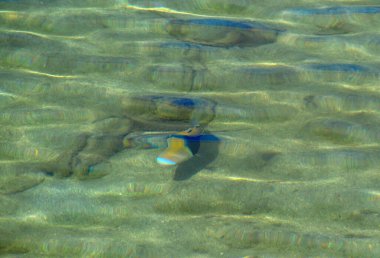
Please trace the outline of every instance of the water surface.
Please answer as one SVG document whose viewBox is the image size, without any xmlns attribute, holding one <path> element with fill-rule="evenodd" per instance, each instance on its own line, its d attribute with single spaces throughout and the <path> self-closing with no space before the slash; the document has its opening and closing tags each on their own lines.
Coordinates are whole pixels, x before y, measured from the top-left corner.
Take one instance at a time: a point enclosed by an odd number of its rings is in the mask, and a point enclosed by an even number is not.
<svg viewBox="0 0 380 258">
<path fill-rule="evenodd" d="M 10 257 L 62 256 L 74 257 L 376 257 L 380 255 L 380 194 L 379 165 L 380 93 L 379 89 L 380 7 L 377 1 L 267 1 L 263 3 L 251 0 L 194 1 L 120 1 L 112 0 L 60 1 L 0 0 L 0 254 Z M 167 135 L 190 127 L 198 123 L 208 131 L 196 156 L 179 166 L 165 167 L 156 164 L 156 158 L 165 148 Z"/>
</svg>

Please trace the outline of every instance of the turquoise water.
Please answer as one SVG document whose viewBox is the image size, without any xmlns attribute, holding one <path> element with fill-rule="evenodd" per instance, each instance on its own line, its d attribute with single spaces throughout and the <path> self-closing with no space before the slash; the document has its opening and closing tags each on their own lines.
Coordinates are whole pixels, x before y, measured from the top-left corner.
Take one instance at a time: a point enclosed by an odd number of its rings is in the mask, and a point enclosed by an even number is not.
<svg viewBox="0 0 380 258">
<path fill-rule="evenodd" d="M 63 1 L 0 0 L 0 254 L 6 257 L 354 257 L 380 257 L 380 182 L 379 178 L 380 100 L 379 80 L 380 76 L 380 6 L 377 1 L 256 1 L 252 0 L 134 1 L 99 0 Z M 156 159 L 167 147 L 168 136 L 198 124 L 205 130 L 192 158 L 175 166 L 167 167 L 157 164 Z"/>
</svg>

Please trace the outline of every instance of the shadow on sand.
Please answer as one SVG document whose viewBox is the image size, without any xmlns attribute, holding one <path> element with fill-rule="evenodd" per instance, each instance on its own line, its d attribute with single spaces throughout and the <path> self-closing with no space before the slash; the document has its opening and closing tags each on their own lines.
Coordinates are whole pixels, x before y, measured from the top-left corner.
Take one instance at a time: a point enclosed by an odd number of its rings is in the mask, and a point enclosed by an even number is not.
<svg viewBox="0 0 380 258">
<path fill-rule="evenodd" d="M 218 155 L 219 151 L 219 147 L 221 140 L 213 134 L 209 133 L 202 135 L 197 139 L 200 139 L 192 143 L 190 147 L 193 151 L 194 155 L 192 158 L 182 163 L 176 168 L 175 173 L 173 179 L 177 181 L 185 180 L 190 178 L 204 168 L 209 164 L 215 160 Z"/>
</svg>

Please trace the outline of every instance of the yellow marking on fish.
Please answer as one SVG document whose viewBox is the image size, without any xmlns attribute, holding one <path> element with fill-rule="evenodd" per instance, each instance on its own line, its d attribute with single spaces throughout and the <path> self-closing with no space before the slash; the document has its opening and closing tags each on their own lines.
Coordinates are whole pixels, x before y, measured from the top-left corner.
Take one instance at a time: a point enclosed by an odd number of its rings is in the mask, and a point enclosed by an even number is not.
<svg viewBox="0 0 380 258">
<path fill-rule="evenodd" d="M 34 156 L 37 158 L 39 155 L 39 151 L 36 147 L 34 151 Z"/>
<path fill-rule="evenodd" d="M 185 143 L 183 139 L 177 138 L 172 138 L 168 140 L 169 146 L 167 147 L 169 147 L 171 151 L 175 152 L 180 150 L 184 147 Z"/>
<path fill-rule="evenodd" d="M 168 145 L 167 149 L 158 156 L 156 160 L 159 164 L 168 166 L 169 165 L 175 165 L 185 161 L 193 157 L 193 152 L 187 147 L 186 139 L 174 137 L 177 135 L 180 136 L 187 136 L 191 137 L 193 136 L 197 136 L 203 132 L 200 126 L 196 126 L 183 131 L 178 133 L 167 139 Z"/>
<path fill-rule="evenodd" d="M 186 145 L 184 140 L 179 138 L 174 138 L 174 137 L 168 139 L 168 148 L 162 153 L 157 157 L 157 162 L 162 165 L 175 165 L 189 159 L 193 156 L 193 154 L 189 148 Z"/>
</svg>

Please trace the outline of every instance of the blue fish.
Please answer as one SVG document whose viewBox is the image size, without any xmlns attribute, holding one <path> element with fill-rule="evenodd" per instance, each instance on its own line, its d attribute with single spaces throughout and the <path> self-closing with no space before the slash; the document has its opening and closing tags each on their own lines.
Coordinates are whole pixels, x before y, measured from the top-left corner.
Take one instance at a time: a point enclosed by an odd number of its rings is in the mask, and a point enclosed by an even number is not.
<svg viewBox="0 0 380 258">
<path fill-rule="evenodd" d="M 201 142 L 212 141 L 219 141 L 219 138 L 211 134 L 203 134 L 203 129 L 199 126 L 195 126 L 186 130 L 172 135 L 167 138 L 167 148 L 158 156 L 156 160 L 160 165 L 169 166 L 177 165 L 192 158 L 198 152 Z"/>
<path fill-rule="evenodd" d="M 164 165 L 176 165 L 191 158 L 199 149 L 199 144 L 200 134 L 202 133 L 202 129 L 198 126 L 194 127 L 170 136 L 167 140 L 168 146 L 156 159 L 159 164 Z"/>
</svg>

